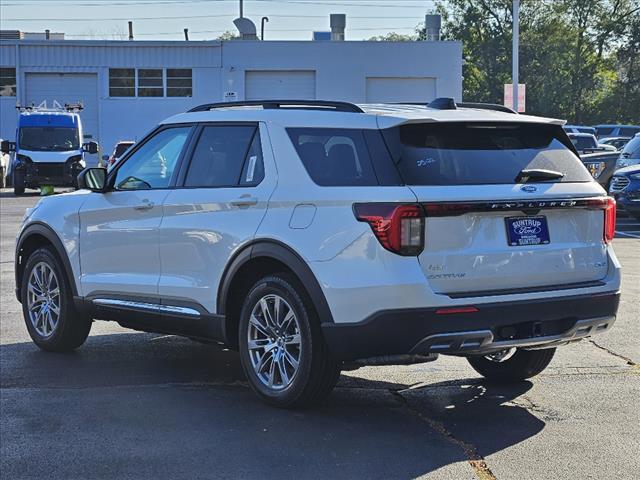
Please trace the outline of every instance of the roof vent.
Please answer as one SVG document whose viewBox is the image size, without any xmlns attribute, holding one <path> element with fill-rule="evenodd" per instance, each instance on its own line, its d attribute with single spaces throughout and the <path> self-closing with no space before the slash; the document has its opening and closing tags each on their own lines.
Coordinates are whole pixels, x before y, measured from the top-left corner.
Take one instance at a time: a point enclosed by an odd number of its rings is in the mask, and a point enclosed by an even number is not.
<svg viewBox="0 0 640 480">
<path fill-rule="evenodd" d="M 245 17 L 239 17 L 233 21 L 240 34 L 240 38 L 243 40 L 257 40 L 258 38 L 255 24 L 249 19 Z"/>
<path fill-rule="evenodd" d="M 330 14 L 330 18 L 331 38 L 332 41 L 344 41 L 345 39 L 346 18 L 346 14 Z"/>
<path fill-rule="evenodd" d="M 425 25 L 426 41 L 440 41 L 441 21 L 441 15 L 437 14 L 427 14 L 425 17 Z"/>
</svg>

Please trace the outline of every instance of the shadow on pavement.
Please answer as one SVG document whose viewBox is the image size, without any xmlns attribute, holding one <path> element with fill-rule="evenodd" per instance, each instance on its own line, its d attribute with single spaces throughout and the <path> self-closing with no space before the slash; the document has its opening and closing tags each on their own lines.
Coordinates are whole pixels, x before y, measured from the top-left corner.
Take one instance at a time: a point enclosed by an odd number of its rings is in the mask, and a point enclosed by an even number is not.
<svg viewBox="0 0 640 480">
<path fill-rule="evenodd" d="M 443 478 L 473 477 L 467 452 L 429 422 L 439 422 L 455 437 L 469 443 L 470 439 L 484 456 L 528 439 L 544 429 L 544 423 L 523 408 L 509 402 L 529 390 L 530 382 L 508 387 L 484 385 L 476 379 L 437 383 L 403 393 L 406 403 L 390 392 L 404 389 L 407 385 L 361 379 L 353 383 L 344 374 L 338 387 L 325 404 L 309 410 L 279 410 L 263 405 L 246 385 L 237 354 L 215 346 L 202 345 L 180 338 L 138 333 L 92 336 L 83 347 L 73 354 L 44 354 L 29 342 L 0 346 L 2 405 L 1 470 L 10 478 L 220 478 L 413 478 L 432 472 Z"/>
</svg>

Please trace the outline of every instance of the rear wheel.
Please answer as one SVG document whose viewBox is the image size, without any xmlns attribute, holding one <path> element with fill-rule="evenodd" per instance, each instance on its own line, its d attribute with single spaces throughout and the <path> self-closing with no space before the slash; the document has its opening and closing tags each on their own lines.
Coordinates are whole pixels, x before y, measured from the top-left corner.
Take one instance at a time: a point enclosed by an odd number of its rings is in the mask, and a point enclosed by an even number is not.
<svg viewBox="0 0 640 480">
<path fill-rule="evenodd" d="M 5 169 L 4 167 L 0 167 L 0 188 L 5 188 Z"/>
<path fill-rule="evenodd" d="M 542 372 L 550 363 L 555 353 L 555 348 L 539 350 L 526 350 L 511 348 L 513 349 L 507 349 L 484 356 L 474 356 L 466 357 L 473 369 L 489 380 L 500 382 L 517 382 L 534 376 Z"/>
<path fill-rule="evenodd" d="M 14 189 L 14 195 L 23 195 L 25 191 L 25 185 L 24 174 L 21 172 L 13 172 L 12 184 Z"/>
<path fill-rule="evenodd" d="M 21 289 L 21 300 L 25 322 L 29 333 L 34 343 L 43 350 L 57 352 L 71 351 L 83 344 L 89 333 L 91 326 L 91 320 L 78 312 L 75 307 L 69 283 L 57 258 L 49 248 L 44 247 L 35 251 L 29 256 L 22 276 Z"/>
<path fill-rule="evenodd" d="M 241 361 L 251 387 L 267 403 L 280 407 L 300 407 L 322 400 L 332 391 L 339 377 L 341 364 L 331 357 L 322 335 L 316 313 L 305 293 L 293 276 L 285 274 L 277 274 L 263 278 L 253 286 L 243 305 L 240 318 L 239 339 Z"/>
</svg>

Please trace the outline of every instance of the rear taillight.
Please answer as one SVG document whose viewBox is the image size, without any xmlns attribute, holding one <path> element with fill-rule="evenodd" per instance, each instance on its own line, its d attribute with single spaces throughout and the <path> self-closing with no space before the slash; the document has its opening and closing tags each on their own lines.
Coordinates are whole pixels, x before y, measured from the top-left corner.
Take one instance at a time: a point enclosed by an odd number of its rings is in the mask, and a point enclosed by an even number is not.
<svg viewBox="0 0 640 480">
<path fill-rule="evenodd" d="M 368 223 L 377 239 L 385 249 L 401 255 L 410 256 L 416 256 L 422 252 L 424 245 L 424 212 L 421 206 L 416 204 L 370 203 L 354 204 L 354 212 L 357 220 Z"/>
<path fill-rule="evenodd" d="M 604 234 L 603 236 L 605 243 L 611 243 L 615 235 L 616 217 L 616 203 L 615 199 L 611 197 L 607 197 L 606 202 L 604 209 Z"/>
</svg>

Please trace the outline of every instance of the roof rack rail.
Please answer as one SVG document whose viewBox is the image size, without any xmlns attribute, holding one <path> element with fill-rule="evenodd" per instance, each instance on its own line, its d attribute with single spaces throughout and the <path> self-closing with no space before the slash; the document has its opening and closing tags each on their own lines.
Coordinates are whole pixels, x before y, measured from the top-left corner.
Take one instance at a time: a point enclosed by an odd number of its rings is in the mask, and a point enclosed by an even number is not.
<svg viewBox="0 0 640 480">
<path fill-rule="evenodd" d="M 301 109 L 316 110 L 330 110 L 342 112 L 364 113 L 363 109 L 352 103 L 336 101 L 308 100 L 257 100 L 255 101 L 245 101 L 225 102 L 211 103 L 200 105 L 189 110 L 188 112 L 201 112 L 216 109 L 238 107 L 261 107 L 264 109 L 279 109 L 283 107 L 292 107 Z"/>
<path fill-rule="evenodd" d="M 439 97 L 428 103 L 427 107 L 442 110 L 454 110 L 459 107 L 466 108 L 471 108 L 487 110 L 498 111 L 506 113 L 517 114 L 514 110 L 502 105 L 489 103 L 469 102 L 462 102 L 456 103 L 453 98 L 445 97 Z"/>
</svg>

